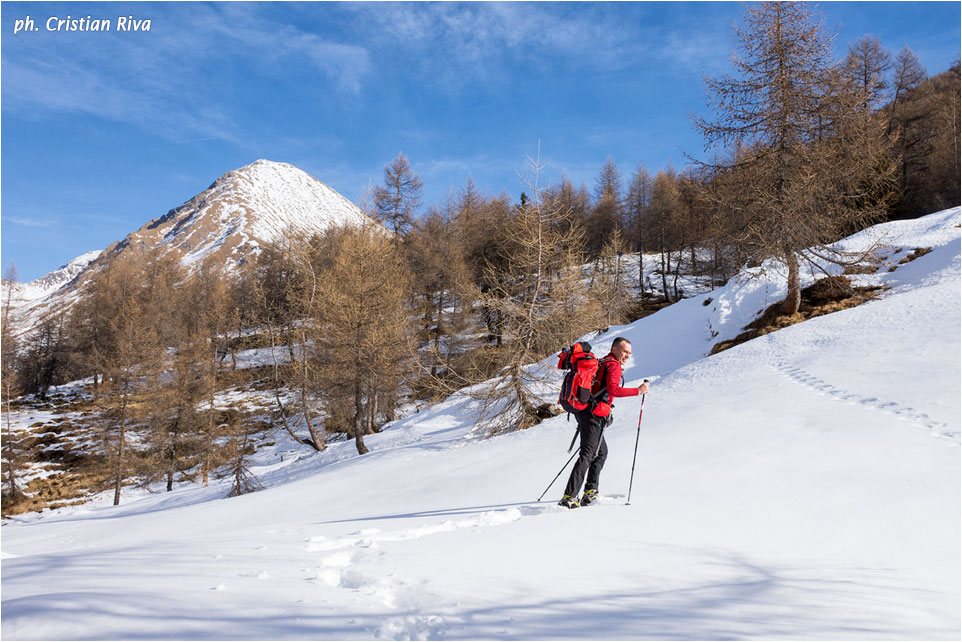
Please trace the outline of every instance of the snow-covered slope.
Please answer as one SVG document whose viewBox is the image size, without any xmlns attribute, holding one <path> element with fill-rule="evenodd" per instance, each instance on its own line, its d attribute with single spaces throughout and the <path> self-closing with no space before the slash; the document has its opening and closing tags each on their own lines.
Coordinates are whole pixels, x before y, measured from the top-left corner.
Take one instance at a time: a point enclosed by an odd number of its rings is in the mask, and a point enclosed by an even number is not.
<svg viewBox="0 0 962 642">
<path fill-rule="evenodd" d="M 619 400 L 607 437 L 610 453 L 601 482 L 601 505 L 569 511 L 555 505 L 564 480 L 560 478 L 541 504 L 535 501 L 564 463 L 573 425 L 560 416 L 528 430 L 487 440 L 474 438 L 472 402 L 459 394 L 368 437 L 372 453 L 359 458 L 349 443 L 336 444 L 322 454 L 283 448 L 256 470 L 269 489 L 229 500 L 222 486 L 129 498 L 121 507 L 86 505 L 11 521 L 3 525 L 3 638 L 11 639 L 959 639 L 960 629 L 960 339 L 962 334 L 959 208 L 921 219 L 887 224 L 847 241 L 854 246 L 881 232 L 897 257 L 914 246 L 933 251 L 893 270 L 865 276 L 892 288 L 860 307 L 822 316 L 705 358 L 714 331 L 756 313 L 762 297 L 752 281 L 739 281 L 590 340 L 603 347 L 619 334 L 631 338 L 635 353 L 625 372 L 628 386 L 656 375 L 639 431 L 640 398 Z M 639 445 L 630 507 L 625 505 L 636 437 Z"/>
</svg>

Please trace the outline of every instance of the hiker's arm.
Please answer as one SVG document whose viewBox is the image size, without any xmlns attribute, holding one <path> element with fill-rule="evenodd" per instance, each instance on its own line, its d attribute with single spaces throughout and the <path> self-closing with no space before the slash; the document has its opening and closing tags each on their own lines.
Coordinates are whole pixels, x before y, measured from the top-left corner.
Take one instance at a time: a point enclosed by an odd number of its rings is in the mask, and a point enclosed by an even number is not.
<svg viewBox="0 0 962 642">
<path fill-rule="evenodd" d="M 622 370 L 620 365 L 608 368 L 607 375 L 607 392 L 610 397 L 619 397 L 636 396 L 642 393 L 641 388 L 625 388 L 620 386 Z M 647 392 L 647 384 L 642 385 L 646 388 L 643 392 Z"/>
</svg>

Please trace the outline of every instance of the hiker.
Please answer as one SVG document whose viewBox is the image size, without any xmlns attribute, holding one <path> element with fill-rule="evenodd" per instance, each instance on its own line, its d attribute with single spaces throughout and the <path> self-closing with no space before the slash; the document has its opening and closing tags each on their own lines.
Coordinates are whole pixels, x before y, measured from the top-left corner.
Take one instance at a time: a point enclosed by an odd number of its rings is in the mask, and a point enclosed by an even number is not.
<svg viewBox="0 0 962 642">
<path fill-rule="evenodd" d="M 608 450 L 603 436 L 604 428 L 612 422 L 611 410 L 613 398 L 646 394 L 649 390 L 649 383 L 644 383 L 638 388 L 621 388 L 623 366 L 631 355 L 631 343 L 621 336 L 613 340 L 609 354 L 599 361 L 596 382 L 600 383 L 598 403 L 575 413 L 580 437 L 580 443 L 578 456 L 559 505 L 572 508 L 590 504 L 597 499 L 600 474 L 605 462 Z M 578 494 L 584 481 L 584 493 L 579 502 Z"/>
</svg>

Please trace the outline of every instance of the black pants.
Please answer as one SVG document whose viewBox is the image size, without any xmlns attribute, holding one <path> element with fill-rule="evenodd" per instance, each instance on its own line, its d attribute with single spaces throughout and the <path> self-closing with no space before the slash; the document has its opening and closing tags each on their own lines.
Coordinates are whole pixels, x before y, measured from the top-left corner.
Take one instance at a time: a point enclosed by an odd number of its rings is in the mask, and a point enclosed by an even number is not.
<svg viewBox="0 0 962 642">
<path fill-rule="evenodd" d="M 606 418 L 596 417 L 589 409 L 575 413 L 580 435 L 579 453 L 563 494 L 576 497 L 584 481 L 586 490 L 598 490 L 600 475 L 608 453 L 608 449 L 603 437 L 603 430 L 607 422 Z M 600 448 L 598 444 L 600 438 Z"/>
</svg>

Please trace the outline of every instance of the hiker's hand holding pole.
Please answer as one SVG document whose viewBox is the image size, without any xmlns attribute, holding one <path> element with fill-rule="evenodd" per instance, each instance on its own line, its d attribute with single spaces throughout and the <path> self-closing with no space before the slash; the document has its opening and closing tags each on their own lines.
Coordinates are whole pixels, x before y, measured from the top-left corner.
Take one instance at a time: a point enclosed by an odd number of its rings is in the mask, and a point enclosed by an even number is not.
<svg viewBox="0 0 962 642">
<path fill-rule="evenodd" d="M 638 395 L 643 395 L 647 394 L 650 390 L 650 386 L 652 382 L 658 378 L 658 376 L 652 376 L 649 378 L 645 378 L 639 383 L 634 383 L 638 380 L 629 381 L 628 386 L 633 387 L 637 387 L 639 391 Z"/>
</svg>

